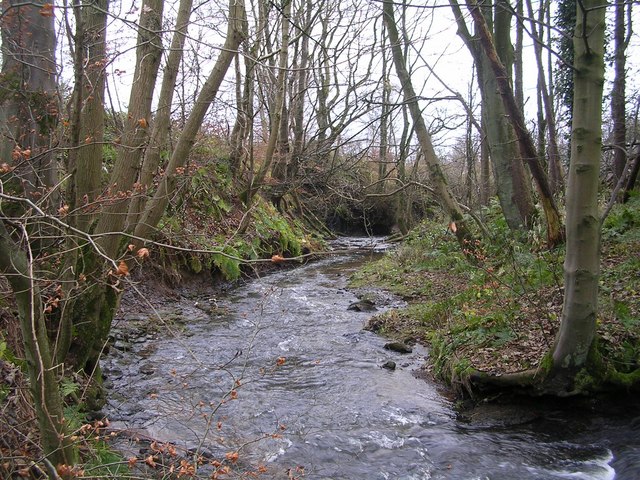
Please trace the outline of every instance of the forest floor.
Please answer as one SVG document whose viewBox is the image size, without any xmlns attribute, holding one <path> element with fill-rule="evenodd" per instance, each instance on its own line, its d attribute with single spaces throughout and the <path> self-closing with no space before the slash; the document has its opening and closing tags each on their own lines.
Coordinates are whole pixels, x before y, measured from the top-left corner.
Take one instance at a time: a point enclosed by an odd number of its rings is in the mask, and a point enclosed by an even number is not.
<svg viewBox="0 0 640 480">
<path fill-rule="evenodd" d="M 424 225 L 412 232 L 406 241 L 379 261 L 368 265 L 352 277 L 351 286 L 373 285 L 401 296 L 409 303 L 406 308 L 387 311 L 372 318 L 367 328 L 398 340 L 419 342 L 430 347 L 429 372 L 447 383 L 458 393 L 473 393 L 468 375 L 475 370 L 497 376 L 539 368 L 544 357 L 552 346 L 562 315 L 564 249 L 532 248 L 531 234 L 520 242 L 499 223 L 488 219 L 488 229 L 493 237 L 489 240 L 478 241 L 474 260 L 470 261 L 462 255 L 452 233 L 444 230 L 441 224 Z M 605 221 L 602 239 L 598 327 L 598 346 L 603 359 L 618 372 L 629 373 L 640 367 L 640 212 L 637 201 L 617 207 Z"/>
</svg>

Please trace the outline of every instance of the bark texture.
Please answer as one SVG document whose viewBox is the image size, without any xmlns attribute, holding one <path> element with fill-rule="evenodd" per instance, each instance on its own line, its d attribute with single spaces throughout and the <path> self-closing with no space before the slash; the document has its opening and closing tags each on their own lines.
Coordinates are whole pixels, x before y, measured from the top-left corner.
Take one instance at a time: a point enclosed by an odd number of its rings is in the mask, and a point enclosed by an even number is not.
<svg viewBox="0 0 640 480">
<path fill-rule="evenodd" d="M 564 267 L 565 294 L 561 326 L 553 350 L 553 368 L 555 376 L 561 380 L 570 379 L 581 369 L 585 367 L 596 329 L 599 264 L 600 228 L 598 205 L 599 172 L 602 146 L 601 131 L 601 111 L 604 76 L 604 64 L 605 0 L 586 0 L 578 4 L 574 43 L 574 101 L 571 158 L 567 190 L 566 213 L 567 240 Z"/>
</svg>

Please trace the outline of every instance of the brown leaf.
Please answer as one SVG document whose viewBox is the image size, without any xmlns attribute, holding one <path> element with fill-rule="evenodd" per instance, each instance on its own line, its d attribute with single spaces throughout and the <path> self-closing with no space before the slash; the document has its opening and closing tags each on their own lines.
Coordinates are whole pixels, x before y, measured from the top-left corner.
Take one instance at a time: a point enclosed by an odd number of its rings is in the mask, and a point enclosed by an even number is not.
<svg viewBox="0 0 640 480">
<path fill-rule="evenodd" d="M 116 270 L 115 274 L 119 276 L 125 276 L 129 275 L 129 270 L 127 265 L 125 261 L 120 261 Z"/>
<path fill-rule="evenodd" d="M 46 17 L 53 17 L 54 15 L 53 10 L 54 6 L 50 3 L 46 3 L 44 4 L 43 4 L 39 12 L 41 16 Z"/>
</svg>

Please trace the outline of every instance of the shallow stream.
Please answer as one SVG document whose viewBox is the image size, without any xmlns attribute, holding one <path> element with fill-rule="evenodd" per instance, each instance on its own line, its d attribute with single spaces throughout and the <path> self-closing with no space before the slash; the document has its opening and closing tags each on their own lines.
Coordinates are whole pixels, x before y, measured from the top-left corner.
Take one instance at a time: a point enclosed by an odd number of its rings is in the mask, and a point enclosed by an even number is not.
<svg viewBox="0 0 640 480">
<path fill-rule="evenodd" d="M 225 452 L 239 451 L 239 465 L 265 465 L 268 471 L 261 478 L 293 478 L 326 479 L 640 479 L 640 411 L 636 404 L 603 416 L 582 411 L 528 406 L 520 421 L 504 421 L 504 416 L 462 418 L 433 383 L 415 378 L 428 352 L 418 347 L 409 355 L 384 350 L 385 339 L 362 329 L 370 314 L 347 309 L 357 298 L 345 288 L 349 273 L 374 253 L 356 249 L 349 254 L 332 257 L 291 270 L 283 270 L 252 281 L 215 298 L 212 293 L 183 294 L 177 303 L 159 312 L 164 319 L 154 329 L 136 333 L 126 329 L 127 319 L 116 322 L 115 342 L 103 364 L 110 391 L 106 413 L 114 425 L 223 459 Z M 380 367 L 390 359 L 398 365 L 394 371 Z"/>
</svg>

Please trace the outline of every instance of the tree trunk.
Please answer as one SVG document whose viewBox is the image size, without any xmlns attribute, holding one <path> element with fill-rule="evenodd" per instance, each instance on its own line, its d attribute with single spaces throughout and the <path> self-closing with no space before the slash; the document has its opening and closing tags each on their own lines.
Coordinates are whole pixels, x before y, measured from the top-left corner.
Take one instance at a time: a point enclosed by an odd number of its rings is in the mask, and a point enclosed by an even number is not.
<svg viewBox="0 0 640 480">
<path fill-rule="evenodd" d="M 625 109 L 626 96 L 625 92 L 626 86 L 626 50 L 630 37 L 625 37 L 625 10 L 626 6 L 624 2 L 617 2 L 615 8 L 614 42 L 615 46 L 614 55 L 614 77 L 611 95 L 611 112 L 613 124 L 612 138 L 613 149 L 613 171 L 614 177 L 613 184 L 615 185 L 624 173 L 627 160 L 626 135 L 626 107 Z M 629 26 L 629 34 L 631 30 L 631 26 Z"/>
<path fill-rule="evenodd" d="M 516 137 L 504 107 L 495 75 L 487 56 L 478 46 L 477 39 L 469 34 L 457 1 L 451 0 L 450 3 L 457 20 L 459 35 L 464 41 L 475 60 L 478 78 L 478 82 L 482 97 L 482 122 L 485 135 L 485 155 L 487 144 L 495 181 L 495 187 L 505 219 L 512 230 L 532 225 L 532 219 L 535 212 L 528 180 L 523 163 L 519 159 Z M 502 3 L 497 7 L 498 13 L 494 29 L 501 53 L 507 66 L 512 63 L 513 53 L 510 43 L 510 13 Z M 489 21 L 493 25 L 492 5 L 482 6 Z M 485 162 L 485 168 L 490 165 Z"/>
<path fill-rule="evenodd" d="M 123 236 L 116 234 L 124 230 L 130 202 L 135 189 L 134 184 L 137 180 L 140 167 L 140 161 L 148 136 L 148 129 L 151 119 L 151 106 L 159 67 L 163 49 L 162 44 L 162 20 L 164 0 L 144 0 L 142 5 L 136 52 L 136 67 L 134 73 L 134 82 L 131 90 L 128 113 L 118 153 L 109 184 L 110 199 L 100 214 L 95 234 L 108 234 L 99 238 L 98 242 L 104 253 L 112 259 L 119 256 Z"/>
<path fill-rule="evenodd" d="M 462 212 L 451 192 L 437 157 L 418 102 L 418 98 L 414 90 L 405 62 L 405 58 L 402 50 L 394 15 L 394 5 L 390 2 L 383 2 L 383 17 L 386 25 L 394 63 L 399 78 L 401 83 L 405 101 L 408 106 L 421 149 L 426 161 L 430 178 L 434 185 L 434 189 L 443 208 L 450 218 L 454 233 L 463 250 L 474 248 L 473 237 L 464 222 Z"/>
<path fill-rule="evenodd" d="M 140 221 L 136 224 L 134 232 L 137 237 L 147 238 L 153 232 L 165 210 L 168 203 L 175 189 L 177 169 L 185 164 L 206 113 L 214 100 L 237 51 L 240 45 L 247 35 L 247 23 L 244 2 L 240 0 L 230 0 L 229 13 L 229 22 L 226 39 L 214 66 L 199 94 L 197 100 L 178 140 L 168 165 L 153 197 L 147 204 Z"/>
<path fill-rule="evenodd" d="M 553 349 L 553 367 L 552 374 L 557 382 L 571 388 L 570 382 L 577 372 L 587 365 L 587 358 L 596 332 L 600 239 L 598 201 L 599 174 L 601 153 L 601 114 L 604 77 L 604 64 L 605 0 L 584 0 L 578 5 L 574 41 L 574 101 L 571 160 L 568 181 L 566 208 L 566 223 L 567 237 L 564 267 L 564 301 L 561 325 Z"/>
<path fill-rule="evenodd" d="M 64 417 L 62 403 L 49 343 L 39 289 L 34 282 L 33 262 L 11 238 L 2 221 L 0 221 L 0 272 L 7 277 L 15 295 L 26 358 L 27 371 L 41 437 L 40 441 L 45 454 L 54 466 L 61 464 L 72 465 L 78 461 L 77 451 L 67 429 L 67 425 Z"/>
<path fill-rule="evenodd" d="M 23 193 L 30 199 L 39 203 L 42 199 L 47 199 L 47 209 L 57 208 L 57 191 L 51 190 L 58 182 L 52 135 L 58 122 L 59 104 L 56 76 L 54 17 L 52 9 L 46 7 L 44 2 L 25 3 L 18 0 L 3 0 L 0 21 L 2 41 L 2 70 L 0 74 L 0 107 L 0 159 L 13 167 L 13 180 L 5 183 L 5 189 Z"/>
<path fill-rule="evenodd" d="M 73 97 L 74 105 L 72 128 L 77 128 L 78 136 L 72 140 L 69 153 L 69 171 L 74 173 L 70 180 L 73 196 L 70 200 L 69 211 L 76 214 L 72 217 L 72 223 L 80 230 L 87 231 L 95 217 L 93 213 L 96 208 L 95 202 L 99 194 L 101 183 L 105 116 L 104 111 L 105 71 L 108 60 L 106 56 L 106 35 L 108 11 L 108 0 L 96 0 L 75 9 L 77 22 L 75 74 L 82 80 L 76 83 Z M 86 57 L 78 55 L 86 51 Z"/>
<path fill-rule="evenodd" d="M 534 143 L 526 127 L 523 113 L 517 106 L 514 94 L 510 84 L 508 74 L 504 66 L 499 59 L 485 20 L 476 0 L 466 0 L 470 12 L 473 18 L 480 39 L 480 43 L 488 59 L 495 76 L 503 102 L 505 110 L 516 133 L 521 156 L 527 163 L 535 181 L 540 201 L 545 213 L 547 225 L 547 241 L 549 248 L 562 243 L 564 236 L 564 231 L 556 204 L 545 173 L 538 160 Z"/>
<path fill-rule="evenodd" d="M 193 0 L 181 0 L 176 20 L 175 29 L 163 74 L 157 109 L 152 127 L 152 132 L 145 153 L 136 190 L 129 206 L 127 222 L 127 230 L 133 230 L 138 222 L 146 203 L 147 196 L 145 195 L 152 185 L 153 179 L 162 161 L 162 153 L 167 151 L 169 140 L 172 104 L 180 65 L 183 60 L 183 50 L 189 24 Z"/>
<path fill-rule="evenodd" d="M 545 124 L 547 132 L 548 146 L 547 150 L 548 158 L 548 166 L 550 185 L 553 193 L 557 194 L 561 192 L 563 188 L 563 177 L 561 165 L 555 117 L 555 111 L 550 90 L 547 86 L 543 63 L 542 54 L 543 30 L 538 33 L 536 21 L 534 20 L 533 11 L 531 0 L 527 0 L 528 13 L 530 18 L 530 23 L 533 37 L 539 40 L 534 42 L 534 48 L 538 70 L 538 89 L 544 110 Z M 544 25 L 545 11 L 544 4 L 541 4 L 538 19 L 538 25 Z"/>
<path fill-rule="evenodd" d="M 285 101 L 286 80 L 288 68 L 288 53 L 290 30 L 290 20 L 292 0 L 283 0 L 282 15 L 281 43 L 279 56 L 278 71 L 276 82 L 276 91 L 273 106 L 270 112 L 269 131 L 269 139 L 267 144 L 263 162 L 255 176 L 251 181 L 243 195 L 247 206 L 251 204 L 252 199 L 259 189 L 264 181 L 273 161 L 280 132 L 280 126 L 284 111 Z"/>
</svg>

